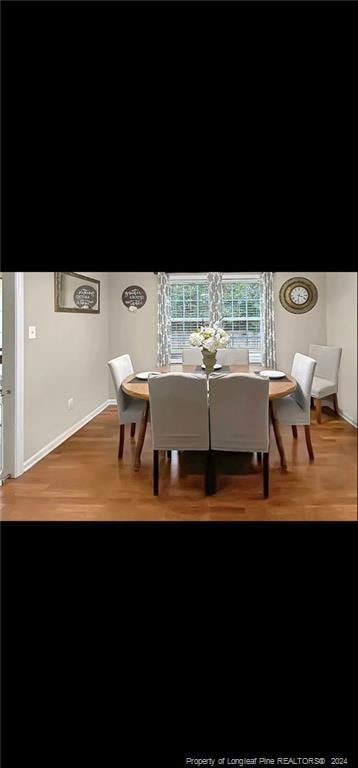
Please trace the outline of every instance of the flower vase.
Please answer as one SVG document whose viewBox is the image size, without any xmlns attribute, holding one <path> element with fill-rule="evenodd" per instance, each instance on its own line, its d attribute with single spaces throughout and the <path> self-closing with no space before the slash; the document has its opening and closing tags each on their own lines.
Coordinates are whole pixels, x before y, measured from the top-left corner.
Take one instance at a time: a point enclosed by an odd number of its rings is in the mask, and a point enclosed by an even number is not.
<svg viewBox="0 0 358 768">
<path fill-rule="evenodd" d="M 210 352 L 204 349 L 202 349 L 203 364 L 205 365 L 205 371 L 207 376 L 208 376 L 213 372 L 216 361 L 217 353 L 216 351 L 212 352 Z"/>
</svg>

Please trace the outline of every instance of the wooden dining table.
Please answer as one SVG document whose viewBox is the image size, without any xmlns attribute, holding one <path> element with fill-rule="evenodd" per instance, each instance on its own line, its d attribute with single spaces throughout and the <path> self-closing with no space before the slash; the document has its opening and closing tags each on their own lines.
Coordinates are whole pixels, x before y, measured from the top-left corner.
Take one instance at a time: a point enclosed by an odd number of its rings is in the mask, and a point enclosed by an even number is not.
<svg viewBox="0 0 358 768">
<path fill-rule="evenodd" d="M 269 404 L 270 416 L 279 453 L 281 462 L 281 466 L 286 472 L 287 464 L 280 429 L 279 422 L 276 417 L 274 401 L 278 399 L 286 396 L 294 392 L 297 386 L 295 378 L 288 374 L 285 374 L 285 378 L 277 379 L 270 379 L 269 386 Z M 132 397 L 146 401 L 146 405 L 144 409 L 137 441 L 135 453 L 134 468 L 137 472 L 140 467 L 141 457 L 147 426 L 149 414 L 149 390 L 148 381 L 144 380 L 140 381 L 136 378 L 137 374 L 132 372 L 122 383 L 122 388 L 124 392 Z M 198 365 L 171 364 L 166 366 L 151 368 L 153 372 L 165 373 L 170 372 L 198 373 Z M 257 371 L 262 370 L 262 366 L 255 364 L 247 365 L 232 365 L 223 367 L 223 373 L 253 373 Z"/>
</svg>

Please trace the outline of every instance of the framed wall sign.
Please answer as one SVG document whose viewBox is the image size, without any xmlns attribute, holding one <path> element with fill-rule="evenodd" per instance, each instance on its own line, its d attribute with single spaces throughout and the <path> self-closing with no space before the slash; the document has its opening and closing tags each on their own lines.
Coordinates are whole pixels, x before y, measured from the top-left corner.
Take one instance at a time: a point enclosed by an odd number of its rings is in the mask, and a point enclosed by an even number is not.
<svg viewBox="0 0 358 768">
<path fill-rule="evenodd" d="M 89 313 L 96 314 L 100 313 L 100 281 L 77 273 L 67 272 L 55 272 L 55 312 L 62 312 Z"/>
<path fill-rule="evenodd" d="M 143 307 L 146 302 L 147 298 L 146 292 L 139 286 L 132 285 L 128 287 L 123 291 L 122 296 L 122 300 L 124 304 L 128 309 L 130 311 L 134 312 Z"/>
</svg>

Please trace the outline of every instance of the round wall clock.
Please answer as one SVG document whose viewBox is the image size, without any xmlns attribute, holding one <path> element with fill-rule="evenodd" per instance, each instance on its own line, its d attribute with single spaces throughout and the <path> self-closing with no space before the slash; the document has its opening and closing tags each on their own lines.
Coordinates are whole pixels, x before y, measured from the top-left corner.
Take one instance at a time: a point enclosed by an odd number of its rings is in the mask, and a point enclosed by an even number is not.
<svg viewBox="0 0 358 768">
<path fill-rule="evenodd" d="M 281 286 L 279 297 L 281 304 L 287 311 L 298 314 L 310 311 L 315 305 L 318 299 L 318 292 L 316 287 L 309 279 L 302 277 L 296 277 L 288 280 Z"/>
</svg>

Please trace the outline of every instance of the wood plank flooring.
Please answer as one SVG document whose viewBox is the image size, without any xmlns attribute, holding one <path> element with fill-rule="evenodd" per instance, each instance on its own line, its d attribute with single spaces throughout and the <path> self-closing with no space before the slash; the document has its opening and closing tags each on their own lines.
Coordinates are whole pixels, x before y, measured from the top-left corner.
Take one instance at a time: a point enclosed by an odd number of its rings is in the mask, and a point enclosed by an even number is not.
<svg viewBox="0 0 358 768">
<path fill-rule="evenodd" d="M 278 521 L 317 520 L 328 521 L 357 520 L 357 431 L 327 408 L 322 410 L 322 425 L 318 425 L 313 410 L 311 430 L 315 461 L 312 465 L 308 459 L 303 428 L 298 428 L 298 440 L 293 440 L 291 427 L 281 427 L 289 471 L 282 472 L 275 442 L 271 431 L 270 474 L 270 498 L 265 500 L 262 493 L 262 476 L 256 463 L 248 456 L 220 458 L 221 470 L 227 473 L 218 475 L 216 495 L 205 497 L 201 461 L 173 452 L 171 463 L 162 455 L 160 466 L 160 495 L 156 499 L 152 494 L 152 459 L 150 427 L 147 432 L 139 473 L 133 470 L 134 446 L 127 426 L 123 460 L 117 459 L 119 429 L 116 408 L 111 406 L 21 477 L 7 482 L 0 490 L 0 511 L 2 520 L 35 521 L 100 521 L 104 520 L 121 521 L 192 521 L 236 521 L 247 520 Z"/>
</svg>

